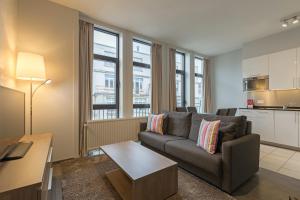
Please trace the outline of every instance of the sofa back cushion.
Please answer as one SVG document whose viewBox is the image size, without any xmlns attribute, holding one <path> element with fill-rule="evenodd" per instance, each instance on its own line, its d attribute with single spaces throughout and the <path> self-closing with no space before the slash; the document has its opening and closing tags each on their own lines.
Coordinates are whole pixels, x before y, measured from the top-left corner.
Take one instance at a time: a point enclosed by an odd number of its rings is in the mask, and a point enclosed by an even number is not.
<svg viewBox="0 0 300 200">
<path fill-rule="evenodd" d="M 245 116 L 220 116 L 209 114 L 201 114 L 193 113 L 191 122 L 192 122 L 190 131 L 189 135 L 189 139 L 194 140 L 192 141 L 197 141 L 200 125 L 203 119 L 210 121 L 221 120 L 220 131 L 223 133 L 222 138 L 225 139 L 233 138 L 232 139 L 238 138 L 246 134 L 247 121 Z"/>
<path fill-rule="evenodd" d="M 167 134 L 176 136 L 183 137 L 187 138 L 190 132 L 191 121 L 192 113 L 186 112 L 169 112 L 168 114 L 167 112 L 168 119 Z"/>
</svg>

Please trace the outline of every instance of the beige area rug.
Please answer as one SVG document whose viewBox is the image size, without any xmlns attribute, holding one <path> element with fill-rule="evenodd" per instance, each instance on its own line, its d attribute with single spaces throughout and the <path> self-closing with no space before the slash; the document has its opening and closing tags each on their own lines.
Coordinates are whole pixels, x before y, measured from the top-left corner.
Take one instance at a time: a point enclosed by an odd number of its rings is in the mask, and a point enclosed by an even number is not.
<svg viewBox="0 0 300 200">
<path fill-rule="evenodd" d="M 107 179 L 104 173 L 118 167 L 104 155 L 97 157 L 72 159 L 54 164 L 54 175 L 57 180 L 61 182 L 62 190 L 62 195 L 64 200 L 119 200 L 121 199 Z M 190 200 L 231 200 L 235 199 L 226 193 L 200 179 L 197 177 L 179 168 L 178 174 L 179 186 L 178 193 L 168 200 L 179 200 L 183 199 Z"/>
</svg>

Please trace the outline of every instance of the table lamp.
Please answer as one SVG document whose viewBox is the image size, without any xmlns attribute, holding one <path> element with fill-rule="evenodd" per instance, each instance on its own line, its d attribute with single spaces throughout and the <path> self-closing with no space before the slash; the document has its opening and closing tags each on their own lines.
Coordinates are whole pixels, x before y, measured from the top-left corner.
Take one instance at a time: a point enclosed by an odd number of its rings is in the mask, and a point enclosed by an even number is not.
<svg viewBox="0 0 300 200">
<path fill-rule="evenodd" d="M 46 79 L 45 66 L 44 57 L 40 55 L 35 54 L 26 52 L 19 52 L 17 56 L 16 77 L 18 79 L 30 81 L 30 133 L 32 136 L 32 100 L 34 95 L 38 89 L 42 86 L 46 84 L 50 84 L 51 80 L 50 79 Z M 36 87 L 33 91 L 33 82 L 42 82 Z"/>
</svg>

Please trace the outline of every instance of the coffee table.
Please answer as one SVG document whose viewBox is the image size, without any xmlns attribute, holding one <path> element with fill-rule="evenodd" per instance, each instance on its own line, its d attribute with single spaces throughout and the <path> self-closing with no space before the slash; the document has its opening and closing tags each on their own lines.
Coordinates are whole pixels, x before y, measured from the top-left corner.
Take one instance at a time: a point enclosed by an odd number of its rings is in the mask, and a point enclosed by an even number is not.
<svg viewBox="0 0 300 200">
<path fill-rule="evenodd" d="M 128 141 L 109 145 L 101 146 L 101 148 L 109 158 L 115 162 L 120 167 L 117 169 L 106 173 L 107 177 L 116 190 L 124 200 L 156 200 L 165 199 L 177 193 L 178 189 L 178 172 L 177 163 L 133 141 Z"/>
</svg>

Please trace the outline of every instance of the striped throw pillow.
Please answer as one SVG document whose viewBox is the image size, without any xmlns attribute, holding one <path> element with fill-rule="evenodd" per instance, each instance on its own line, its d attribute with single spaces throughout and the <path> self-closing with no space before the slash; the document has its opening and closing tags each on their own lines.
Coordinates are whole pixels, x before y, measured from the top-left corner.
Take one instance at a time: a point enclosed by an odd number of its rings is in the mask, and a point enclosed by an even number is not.
<svg viewBox="0 0 300 200">
<path fill-rule="evenodd" d="M 197 146 L 201 147 L 202 148 L 208 152 L 208 153 L 213 154 L 216 152 L 217 148 L 218 137 L 220 125 L 220 120 L 216 121 L 207 121 L 203 119 L 200 126 L 197 142 Z"/>
<path fill-rule="evenodd" d="M 162 136 L 163 134 L 163 126 L 164 114 L 155 115 L 151 114 L 149 114 L 147 124 L 147 130 L 145 131 L 149 131 L 161 134 Z"/>
</svg>

